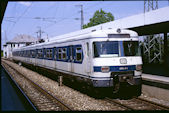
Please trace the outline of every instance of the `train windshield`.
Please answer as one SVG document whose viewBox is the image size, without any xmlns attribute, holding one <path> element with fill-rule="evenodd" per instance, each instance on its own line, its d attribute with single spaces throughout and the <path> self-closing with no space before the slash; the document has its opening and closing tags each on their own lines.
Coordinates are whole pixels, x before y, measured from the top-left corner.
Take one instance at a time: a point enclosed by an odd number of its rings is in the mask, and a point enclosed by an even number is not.
<svg viewBox="0 0 169 113">
<path fill-rule="evenodd" d="M 124 51 L 121 51 L 123 57 L 124 56 L 140 56 L 141 55 L 138 41 L 124 41 L 123 43 L 123 47 Z"/>
<path fill-rule="evenodd" d="M 140 56 L 140 52 L 139 48 L 138 41 L 104 41 L 100 42 L 93 42 L 94 52 L 94 57 L 111 57 L 126 56 Z"/>
<path fill-rule="evenodd" d="M 110 57 L 119 56 L 119 52 L 118 41 L 104 41 L 102 42 L 95 42 L 93 43 L 94 49 L 94 57 Z"/>
</svg>

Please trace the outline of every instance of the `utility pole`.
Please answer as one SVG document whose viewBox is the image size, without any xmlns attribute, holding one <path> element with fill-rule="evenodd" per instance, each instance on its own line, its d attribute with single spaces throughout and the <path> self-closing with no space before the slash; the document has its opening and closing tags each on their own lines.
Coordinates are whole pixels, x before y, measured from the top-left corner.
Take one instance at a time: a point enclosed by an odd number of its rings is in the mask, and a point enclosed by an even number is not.
<svg viewBox="0 0 169 113">
<path fill-rule="evenodd" d="M 37 27 L 40 29 L 36 32 L 37 34 L 37 38 L 39 38 L 39 41 L 41 39 L 42 35 L 42 33 L 46 33 L 45 32 L 41 30 L 41 27 Z M 39 37 L 38 35 L 39 32 Z"/>
<path fill-rule="evenodd" d="M 75 6 L 80 6 L 81 8 L 81 12 L 80 10 L 81 14 L 81 29 L 83 29 L 84 22 L 83 9 L 83 5 L 77 5 Z"/>
<path fill-rule="evenodd" d="M 7 38 L 6 31 L 5 29 L 5 44 L 7 42 Z"/>
</svg>

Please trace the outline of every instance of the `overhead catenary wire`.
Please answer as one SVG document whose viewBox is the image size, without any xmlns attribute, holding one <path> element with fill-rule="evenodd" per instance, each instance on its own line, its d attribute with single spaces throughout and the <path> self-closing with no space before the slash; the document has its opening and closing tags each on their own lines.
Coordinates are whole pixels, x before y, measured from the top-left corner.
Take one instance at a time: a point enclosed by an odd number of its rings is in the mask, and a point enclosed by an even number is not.
<svg viewBox="0 0 169 113">
<path fill-rule="evenodd" d="M 55 25 L 56 23 L 58 23 L 68 19 L 72 19 L 69 17 L 73 17 L 75 15 L 79 14 L 81 12 L 77 12 L 75 13 L 71 16 L 68 17 L 70 18 L 63 18 L 59 20 L 56 22 L 55 23 L 55 24 L 53 24 L 51 24 L 44 28 L 45 29 L 49 28 Z M 75 19 L 74 17 L 73 19 Z"/>
<path fill-rule="evenodd" d="M 54 22 L 55 23 L 57 21 L 53 20 L 46 20 L 49 19 L 57 19 L 54 17 L 39 17 L 40 20 L 50 22 Z M 57 4 L 53 4 L 47 8 L 46 11 L 41 13 L 41 15 L 45 15 L 43 14 L 47 12 L 52 8 Z M 33 28 L 36 26 L 38 25 L 36 24 L 40 25 L 38 24 L 39 22 L 40 21 L 36 22 L 33 22 L 32 27 Z M 35 18 L 35 17 L 33 18 L 37 20 L 39 18 Z M 33 33 L 35 32 L 33 31 L 32 31 Z M 33 30 L 33 29 L 29 29 L 32 30 Z M 41 26 L 42 26 L 42 25 L 41 24 Z M 30 34 L 30 31 L 29 32 Z"/>
<path fill-rule="evenodd" d="M 98 4 L 93 4 L 89 6 L 86 8 L 84 8 L 84 11 L 88 10 L 99 5 L 96 5 L 101 3 L 96 3 Z M 66 19 L 62 18 L 64 19 L 60 19 L 60 21 L 58 21 L 54 24 L 58 23 L 59 23 L 65 20 L 70 19 L 76 19 L 74 18 L 64 18 Z M 48 26 L 43 28 L 46 29 L 47 29 L 55 25 L 53 24 L 51 24 Z M 80 12 L 81 11 L 77 12 L 70 17 L 73 17 L 75 15 L 79 14 Z M 83 3 L 83 5 L 84 5 L 84 4 Z M 93 7 L 93 5 L 94 5 L 94 6 Z M 53 35 L 53 32 L 52 33 Z"/>
<path fill-rule="evenodd" d="M 13 25 L 11 29 L 10 30 L 10 34 L 8 35 L 12 34 L 13 29 L 15 26 L 19 21 L 22 17 L 24 14 L 25 16 L 25 14 L 28 10 L 29 8 L 30 10 L 31 5 L 32 7 L 33 1 L 24 11 L 18 18 L 14 24 Z"/>
</svg>

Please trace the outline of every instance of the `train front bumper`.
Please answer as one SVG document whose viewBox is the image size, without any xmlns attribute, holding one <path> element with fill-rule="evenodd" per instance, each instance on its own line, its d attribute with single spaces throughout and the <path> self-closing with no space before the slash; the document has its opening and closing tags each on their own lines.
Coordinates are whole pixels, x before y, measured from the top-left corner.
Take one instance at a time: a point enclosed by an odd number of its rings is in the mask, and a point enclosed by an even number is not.
<svg viewBox="0 0 169 113">
<path fill-rule="evenodd" d="M 141 81 L 142 81 L 141 75 L 134 76 L 134 73 L 130 74 L 129 73 L 127 74 L 120 74 L 114 73 L 108 78 L 109 77 L 105 78 L 100 79 L 102 78 L 100 78 L 90 79 L 90 83 L 91 83 L 93 87 L 113 87 L 115 84 L 120 83 L 126 83 L 131 86 L 136 86 L 134 85 L 138 86 L 136 85 L 141 85 Z M 117 76 L 117 77 L 114 76 L 118 75 Z"/>
</svg>

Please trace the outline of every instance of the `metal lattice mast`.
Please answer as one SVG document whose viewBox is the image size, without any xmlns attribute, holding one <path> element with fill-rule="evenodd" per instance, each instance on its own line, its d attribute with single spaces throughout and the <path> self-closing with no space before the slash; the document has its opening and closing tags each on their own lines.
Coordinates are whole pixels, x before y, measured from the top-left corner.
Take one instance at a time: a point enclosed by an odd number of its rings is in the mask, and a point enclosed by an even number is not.
<svg viewBox="0 0 169 113">
<path fill-rule="evenodd" d="M 152 10 L 158 9 L 158 0 L 144 0 L 144 13 L 149 11 Z M 154 3 L 155 3 L 155 4 L 154 5 Z"/>
<path fill-rule="evenodd" d="M 161 47 L 162 41 L 162 37 L 159 35 L 148 35 L 150 36 L 146 36 L 145 40 L 144 38 L 143 50 L 144 55 L 148 61 L 150 63 L 154 62 L 155 63 L 161 62 L 162 56 L 162 45 Z M 149 12 L 149 11 L 158 9 L 158 0 L 144 0 L 144 13 Z"/>
</svg>

